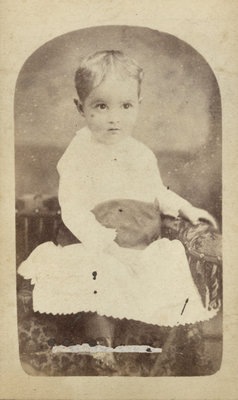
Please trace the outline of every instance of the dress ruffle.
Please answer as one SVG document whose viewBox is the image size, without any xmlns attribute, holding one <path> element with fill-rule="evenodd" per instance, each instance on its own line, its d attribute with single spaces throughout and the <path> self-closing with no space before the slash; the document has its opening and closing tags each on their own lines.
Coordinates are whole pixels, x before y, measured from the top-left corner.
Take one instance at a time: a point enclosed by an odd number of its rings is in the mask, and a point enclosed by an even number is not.
<svg viewBox="0 0 238 400">
<path fill-rule="evenodd" d="M 198 291 L 192 278 L 183 246 L 178 240 L 170 241 L 164 238 L 154 242 L 144 250 L 125 249 L 115 245 L 107 253 L 95 254 L 86 249 L 82 244 L 75 244 L 63 247 L 55 245 L 51 242 L 44 243 L 36 248 L 27 259 L 19 266 L 18 273 L 35 285 L 33 291 L 33 309 L 41 313 L 68 314 L 86 311 L 96 312 L 100 315 L 131 319 L 162 326 L 172 326 L 210 319 L 216 314 L 215 310 L 209 311 L 203 307 Z"/>
</svg>

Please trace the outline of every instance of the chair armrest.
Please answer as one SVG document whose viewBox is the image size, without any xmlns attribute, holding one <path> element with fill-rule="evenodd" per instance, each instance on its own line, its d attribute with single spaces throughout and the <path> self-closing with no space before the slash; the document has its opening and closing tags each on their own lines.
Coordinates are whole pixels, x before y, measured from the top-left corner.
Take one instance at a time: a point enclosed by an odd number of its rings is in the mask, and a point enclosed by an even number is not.
<svg viewBox="0 0 238 400">
<path fill-rule="evenodd" d="M 162 216 L 162 237 L 166 237 L 172 240 L 177 239 L 181 241 L 185 248 L 192 276 L 200 294 L 204 306 L 209 309 L 216 309 L 220 307 L 222 299 L 222 236 L 209 224 L 205 223 L 201 223 L 198 225 L 192 225 L 189 221 L 182 218 L 177 218 L 177 219 L 166 216 Z"/>
</svg>

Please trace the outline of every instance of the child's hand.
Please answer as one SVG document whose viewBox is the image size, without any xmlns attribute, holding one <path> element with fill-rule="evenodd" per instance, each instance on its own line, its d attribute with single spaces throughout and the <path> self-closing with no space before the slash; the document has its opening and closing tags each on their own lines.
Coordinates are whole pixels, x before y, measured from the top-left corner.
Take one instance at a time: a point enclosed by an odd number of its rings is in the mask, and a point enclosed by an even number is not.
<svg viewBox="0 0 238 400">
<path fill-rule="evenodd" d="M 205 210 L 191 206 L 185 208 L 180 210 L 180 214 L 184 217 L 188 219 L 191 223 L 195 225 L 199 224 L 200 220 L 205 220 L 212 224 L 212 226 L 216 229 L 218 229 L 217 223 L 214 217 L 211 215 Z"/>
</svg>

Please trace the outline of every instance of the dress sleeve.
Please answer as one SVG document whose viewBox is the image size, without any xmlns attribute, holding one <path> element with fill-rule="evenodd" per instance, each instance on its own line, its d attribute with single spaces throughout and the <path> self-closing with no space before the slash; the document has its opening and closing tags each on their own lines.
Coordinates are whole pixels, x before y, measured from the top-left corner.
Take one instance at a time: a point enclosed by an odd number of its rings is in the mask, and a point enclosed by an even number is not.
<svg viewBox="0 0 238 400">
<path fill-rule="evenodd" d="M 74 143 L 72 142 L 72 146 L 66 150 L 66 152 L 58 164 L 57 168 L 60 176 L 58 193 L 59 203 L 61 207 L 62 220 L 71 232 L 87 247 L 96 247 L 101 246 L 108 241 L 108 234 L 110 230 L 102 226 L 96 219 L 94 215 L 90 210 L 93 208 L 92 197 L 87 189 L 88 185 L 88 177 L 83 166 L 83 159 L 79 164 L 75 159 L 75 152 L 79 158 L 77 147 L 73 148 Z"/>
<path fill-rule="evenodd" d="M 174 217 L 178 217 L 179 211 L 188 207 L 192 207 L 190 203 L 174 192 L 164 186 L 161 177 L 156 158 L 151 151 L 150 160 L 150 176 L 151 176 L 155 186 L 155 193 L 159 203 L 161 212 L 166 215 L 169 215 Z"/>
</svg>

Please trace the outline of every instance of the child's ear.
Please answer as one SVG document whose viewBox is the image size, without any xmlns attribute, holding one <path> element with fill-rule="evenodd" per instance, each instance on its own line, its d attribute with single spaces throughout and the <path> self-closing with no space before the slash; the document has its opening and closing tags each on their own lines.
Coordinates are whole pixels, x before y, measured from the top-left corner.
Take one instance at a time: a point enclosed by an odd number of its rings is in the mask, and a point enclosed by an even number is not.
<svg viewBox="0 0 238 400">
<path fill-rule="evenodd" d="M 76 106 L 79 113 L 83 116 L 84 116 L 83 106 L 82 103 L 80 103 L 78 99 L 74 99 L 74 102 Z"/>
</svg>

